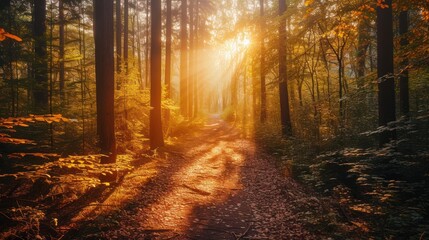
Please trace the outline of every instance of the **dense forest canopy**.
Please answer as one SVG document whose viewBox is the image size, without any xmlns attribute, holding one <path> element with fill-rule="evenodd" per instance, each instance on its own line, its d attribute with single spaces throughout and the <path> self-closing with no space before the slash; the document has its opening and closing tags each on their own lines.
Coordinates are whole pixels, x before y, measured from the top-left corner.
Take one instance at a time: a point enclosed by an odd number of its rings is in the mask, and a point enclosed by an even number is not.
<svg viewBox="0 0 429 240">
<path fill-rule="evenodd" d="M 345 223 L 329 218 L 314 222 L 314 226 L 329 225 L 340 239 L 353 231 L 380 239 L 423 239 L 429 225 L 428 177 L 429 117 L 429 0 L 420 0 L 126 0 L 0 0 L 0 223 L 15 220 L 2 231 L 0 236 L 45 239 L 39 231 L 60 236 L 62 230 L 34 230 L 33 224 L 42 220 L 53 226 L 47 216 L 87 194 L 90 189 L 107 188 L 140 166 L 137 162 L 143 159 L 167 159 L 192 136 L 217 119 L 240 133 L 237 138 L 248 139 L 262 152 L 276 159 L 277 167 L 304 185 L 337 203 L 340 217 Z M 17 219 L 11 209 L 43 214 L 20 231 L 10 230 L 26 221 Z M 57 200 L 58 185 L 64 195 L 72 192 L 70 199 Z M 33 199 L 24 203 L 15 199 Z"/>
</svg>

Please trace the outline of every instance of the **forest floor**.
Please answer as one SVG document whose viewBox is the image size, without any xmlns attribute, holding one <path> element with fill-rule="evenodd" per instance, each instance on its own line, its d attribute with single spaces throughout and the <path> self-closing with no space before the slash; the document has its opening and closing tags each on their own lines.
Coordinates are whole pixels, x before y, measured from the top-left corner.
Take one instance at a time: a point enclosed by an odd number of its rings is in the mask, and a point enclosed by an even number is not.
<svg viewBox="0 0 429 240">
<path fill-rule="evenodd" d="M 67 227 L 66 239 L 202 239 L 206 240 L 235 239 L 328 239 L 329 233 L 327 229 L 316 231 L 309 231 L 313 217 L 322 218 L 330 204 L 311 193 L 278 169 L 273 158 L 260 152 L 252 140 L 242 138 L 235 128 L 214 116 L 201 126 L 186 132 L 174 146 L 147 158 L 144 163 L 128 174 L 104 202 L 88 205 Z M 325 237 L 320 236 L 317 232 L 324 232 Z"/>
</svg>

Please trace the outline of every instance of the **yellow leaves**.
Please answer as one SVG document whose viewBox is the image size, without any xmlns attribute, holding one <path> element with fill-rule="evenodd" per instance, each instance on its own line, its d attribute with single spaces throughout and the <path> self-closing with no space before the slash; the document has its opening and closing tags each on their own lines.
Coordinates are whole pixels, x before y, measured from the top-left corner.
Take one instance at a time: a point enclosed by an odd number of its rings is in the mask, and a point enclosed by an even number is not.
<svg viewBox="0 0 429 240">
<path fill-rule="evenodd" d="M 6 38 L 10 38 L 16 41 L 21 42 L 22 40 L 21 38 L 15 35 L 11 34 L 7 32 L 2 28 L 0 28 L 0 41 L 4 41 Z"/>
<path fill-rule="evenodd" d="M 314 0 L 306 0 L 304 3 L 305 6 L 307 7 L 311 5 L 312 3 L 313 5 Z"/>
<path fill-rule="evenodd" d="M 365 204 L 355 204 L 357 205 L 353 205 L 349 207 L 352 210 L 358 212 L 370 214 L 374 212 L 374 210 L 372 206 Z"/>
</svg>

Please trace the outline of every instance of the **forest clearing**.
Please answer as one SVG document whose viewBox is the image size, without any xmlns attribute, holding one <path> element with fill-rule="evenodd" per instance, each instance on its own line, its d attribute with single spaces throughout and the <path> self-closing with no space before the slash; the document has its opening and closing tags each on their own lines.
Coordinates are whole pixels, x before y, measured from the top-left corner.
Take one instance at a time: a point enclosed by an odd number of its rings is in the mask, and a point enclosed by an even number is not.
<svg viewBox="0 0 429 240">
<path fill-rule="evenodd" d="M 429 0 L 43 0 L 0 0 L 0 239 L 174 239 L 178 240 L 267 239 L 387 239 L 429 239 Z"/>
</svg>

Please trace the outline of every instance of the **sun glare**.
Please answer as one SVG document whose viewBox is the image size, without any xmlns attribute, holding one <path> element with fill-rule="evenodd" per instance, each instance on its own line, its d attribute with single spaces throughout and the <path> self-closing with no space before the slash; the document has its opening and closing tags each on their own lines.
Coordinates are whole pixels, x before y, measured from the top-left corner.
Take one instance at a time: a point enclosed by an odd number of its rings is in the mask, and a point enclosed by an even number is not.
<svg viewBox="0 0 429 240">
<path fill-rule="evenodd" d="M 241 41 L 243 42 L 241 42 L 244 47 L 248 47 L 251 43 L 250 39 L 246 38 Z"/>
</svg>

